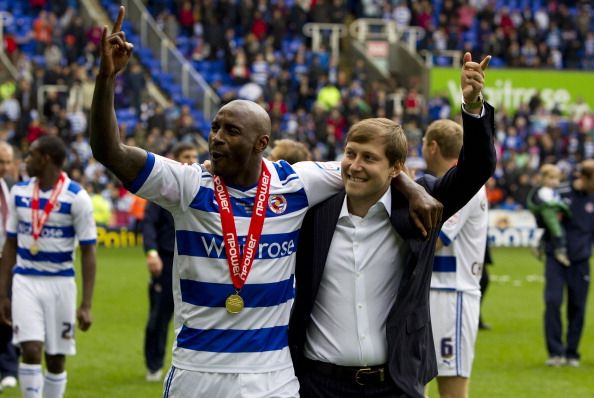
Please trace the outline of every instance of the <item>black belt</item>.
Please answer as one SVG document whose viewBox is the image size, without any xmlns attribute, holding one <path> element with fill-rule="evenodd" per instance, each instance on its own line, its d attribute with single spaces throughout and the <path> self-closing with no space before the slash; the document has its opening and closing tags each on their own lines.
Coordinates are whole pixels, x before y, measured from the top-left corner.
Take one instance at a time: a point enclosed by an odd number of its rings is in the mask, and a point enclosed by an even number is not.
<svg viewBox="0 0 594 398">
<path fill-rule="evenodd" d="M 387 365 L 383 365 L 364 367 L 359 367 L 343 366 L 312 360 L 305 358 L 305 364 L 306 368 L 324 375 L 355 383 L 362 386 L 382 384 L 389 378 Z"/>
</svg>

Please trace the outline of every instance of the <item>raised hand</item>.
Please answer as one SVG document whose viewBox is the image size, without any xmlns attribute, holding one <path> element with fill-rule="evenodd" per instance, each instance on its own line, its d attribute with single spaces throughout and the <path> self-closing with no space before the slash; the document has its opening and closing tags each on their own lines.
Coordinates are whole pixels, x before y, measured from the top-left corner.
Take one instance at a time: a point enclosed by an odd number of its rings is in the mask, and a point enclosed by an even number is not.
<svg viewBox="0 0 594 398">
<path fill-rule="evenodd" d="M 490 54 L 487 56 L 479 63 L 473 61 L 470 52 L 465 52 L 463 59 L 463 65 L 461 75 L 461 85 L 464 102 L 468 104 L 475 102 L 478 98 L 484 86 L 484 72 L 487 68 L 491 58 Z"/>
<path fill-rule="evenodd" d="M 127 64 L 131 55 L 133 48 L 133 44 L 126 41 L 125 33 L 121 29 L 125 14 L 125 6 L 120 6 L 119 12 L 110 35 L 107 34 L 107 25 L 103 28 L 100 47 L 101 53 L 101 58 L 99 74 L 105 77 L 113 77 L 123 70 Z"/>
</svg>

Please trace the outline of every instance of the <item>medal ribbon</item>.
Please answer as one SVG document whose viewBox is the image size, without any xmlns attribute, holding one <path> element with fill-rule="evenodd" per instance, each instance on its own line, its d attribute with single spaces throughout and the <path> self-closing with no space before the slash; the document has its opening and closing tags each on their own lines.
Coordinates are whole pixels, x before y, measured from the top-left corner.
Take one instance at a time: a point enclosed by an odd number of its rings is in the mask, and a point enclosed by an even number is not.
<svg viewBox="0 0 594 398">
<path fill-rule="evenodd" d="M 260 175 L 252 215 L 244 248 L 243 257 L 240 257 L 240 251 L 234 218 L 227 188 L 219 176 L 214 176 L 213 180 L 215 191 L 215 196 L 219 209 L 223 233 L 223 238 L 229 270 L 234 287 L 239 291 L 245 283 L 254 261 L 264 222 L 269 195 L 271 176 L 264 162 L 262 162 Z"/>
<path fill-rule="evenodd" d="M 32 214 L 32 234 L 34 241 L 37 241 L 41 233 L 42 229 L 48 218 L 50 213 L 57 203 L 57 199 L 63 187 L 65 180 L 65 173 L 62 172 L 53 188 L 49 199 L 44 207 L 42 214 L 39 217 L 39 180 L 37 179 L 33 188 L 33 195 L 31 204 Z"/>
</svg>

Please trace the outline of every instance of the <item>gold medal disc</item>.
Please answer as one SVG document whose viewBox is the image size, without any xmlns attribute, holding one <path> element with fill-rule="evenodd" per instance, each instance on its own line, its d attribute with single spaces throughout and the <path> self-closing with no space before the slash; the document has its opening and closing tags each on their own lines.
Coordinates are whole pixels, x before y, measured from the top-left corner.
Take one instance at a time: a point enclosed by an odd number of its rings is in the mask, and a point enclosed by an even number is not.
<svg viewBox="0 0 594 398">
<path fill-rule="evenodd" d="M 242 297 L 237 294 L 232 294 L 227 297 L 227 298 L 225 302 L 225 307 L 228 312 L 232 314 L 237 314 L 241 312 L 243 310 L 244 306 L 244 302 L 242 298 Z"/>
<path fill-rule="evenodd" d="M 30 251 L 31 255 L 35 256 L 36 255 L 39 253 L 39 246 L 35 243 L 33 243 L 30 247 Z"/>
</svg>

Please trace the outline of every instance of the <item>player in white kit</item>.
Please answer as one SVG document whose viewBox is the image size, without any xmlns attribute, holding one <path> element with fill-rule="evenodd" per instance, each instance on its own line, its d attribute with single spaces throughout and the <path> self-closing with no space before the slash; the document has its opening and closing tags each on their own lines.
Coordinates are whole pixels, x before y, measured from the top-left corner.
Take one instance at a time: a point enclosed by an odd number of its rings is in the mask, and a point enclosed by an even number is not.
<svg viewBox="0 0 594 398">
<path fill-rule="evenodd" d="M 3 322 L 13 324 L 13 342 L 21 347 L 22 357 L 18 372 L 21 392 L 24 398 L 62 398 L 66 387 L 65 355 L 75 355 L 74 329 L 76 320 L 81 330 L 87 331 L 91 324 L 91 305 L 95 273 L 95 255 L 96 231 L 90 198 L 78 183 L 71 180 L 61 169 L 66 156 L 66 149 L 59 137 L 45 136 L 32 143 L 25 161 L 30 180 L 16 184 L 11 190 L 9 202 L 10 214 L 7 226 L 7 239 L 4 247 L 0 272 L 0 309 Z M 75 272 L 73 266 L 76 247 L 79 243 L 81 251 L 83 295 L 80 306 L 76 309 L 76 295 Z M 42 353 L 45 353 L 46 373 L 42 373 Z M 12 284 L 12 304 L 7 294 Z"/>
<path fill-rule="evenodd" d="M 474 354 L 474 349 L 478 328 L 480 305 L 480 282 L 486 245 L 488 221 L 486 192 L 483 186 L 466 205 L 445 222 L 440 233 L 434 260 L 430 294 L 430 309 L 438 371 L 437 379 L 439 392 L 442 397 L 466 397 Z M 429 125 L 423 143 L 423 152 L 429 172 L 438 176 L 442 175 L 456 163 L 462 143 L 462 127 L 450 120 L 439 120 Z"/>
</svg>

